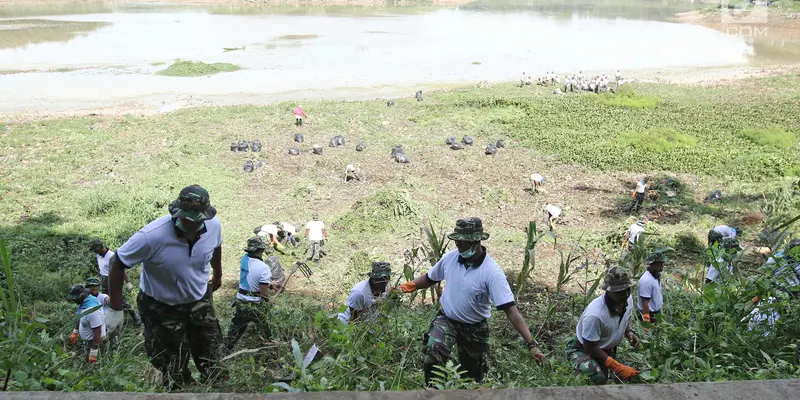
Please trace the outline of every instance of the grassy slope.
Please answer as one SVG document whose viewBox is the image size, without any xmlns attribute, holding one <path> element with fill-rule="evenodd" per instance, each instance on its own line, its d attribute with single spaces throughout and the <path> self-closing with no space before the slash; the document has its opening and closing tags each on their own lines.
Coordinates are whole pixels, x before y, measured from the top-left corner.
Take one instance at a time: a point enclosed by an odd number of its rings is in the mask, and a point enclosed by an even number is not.
<svg viewBox="0 0 800 400">
<path fill-rule="evenodd" d="M 567 207 L 564 225 L 558 227 L 559 249 L 580 238 L 585 246 L 616 257 L 620 237 L 633 217 L 618 210 L 640 174 L 668 172 L 687 186 L 676 199 L 645 210 L 664 244 L 673 244 L 676 231 L 702 234 L 716 222 L 739 223 L 743 215 L 762 206 L 757 200 L 784 183 L 780 175 L 797 169 L 798 145 L 786 150 L 754 144 L 741 130 L 779 127 L 790 132 L 800 132 L 798 77 L 779 77 L 711 88 L 639 85 L 635 90 L 648 96 L 642 108 L 621 107 L 591 94 L 550 95 L 550 89 L 502 85 L 489 89 L 463 89 L 427 94 L 424 103 L 404 99 L 388 109 L 383 101 L 306 103 L 310 121 L 301 130 L 291 126 L 291 104 L 190 109 L 152 117 L 76 118 L 0 126 L 0 146 L 8 150 L 0 160 L 4 173 L 0 179 L 0 237 L 6 238 L 15 257 L 22 292 L 32 308 L 46 316 L 67 285 L 84 278 L 95 261 L 85 248 L 88 238 L 100 236 L 116 247 L 144 223 L 162 214 L 181 186 L 197 183 L 209 189 L 223 223 L 225 280 L 217 307 L 225 326 L 230 312 L 227 299 L 234 294 L 239 250 L 255 225 L 279 219 L 301 225 L 313 211 L 329 223 L 330 257 L 314 267 L 313 283 L 295 280 L 294 290 L 338 303 L 366 269 L 366 259 L 384 258 L 399 267 L 418 224 L 426 217 L 449 228 L 455 218 L 470 215 L 482 216 L 492 237 L 486 246 L 505 269 L 517 269 L 521 262 L 526 221 L 541 220 L 541 206 L 549 201 Z M 558 266 L 558 250 L 550 245 L 538 249 L 536 280 L 553 285 Z M 693 138 L 664 148 L 636 142 L 636 135 L 669 131 Z M 265 145 L 261 154 L 229 152 L 230 141 L 259 138 Z M 548 177 L 548 194 L 532 197 L 526 190 L 531 172 L 540 172 Z M 475 136 L 476 145 L 456 153 L 443 145 L 446 136 Z M 310 154 L 312 144 L 325 145 L 332 135 L 343 134 L 349 143 L 343 148 L 327 148 L 322 157 Z M 345 164 L 353 162 L 362 168 L 365 181 L 346 185 L 340 181 Z M 710 189 L 723 189 L 731 199 L 711 207 L 699 203 Z M 403 144 L 412 164 L 395 164 L 388 155 L 392 146 Z M 300 157 L 285 154 L 297 130 L 306 134 Z M 504 137 L 508 146 L 493 157 L 482 154 L 485 143 Z M 266 166 L 249 175 L 240 171 L 246 159 L 265 160 Z M 300 326 L 312 317 L 286 308 L 283 317 Z M 368 149 L 358 154 L 353 147 L 362 140 Z M 752 238 L 759 227 L 750 227 L 747 235 Z M 290 255 L 282 257 L 286 264 L 295 258 Z"/>
</svg>

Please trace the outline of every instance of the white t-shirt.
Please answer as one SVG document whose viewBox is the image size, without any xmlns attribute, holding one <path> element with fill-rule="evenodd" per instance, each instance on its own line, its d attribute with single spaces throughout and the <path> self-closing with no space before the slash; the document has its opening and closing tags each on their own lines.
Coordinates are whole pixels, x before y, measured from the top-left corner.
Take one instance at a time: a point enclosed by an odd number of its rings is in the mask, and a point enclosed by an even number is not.
<svg viewBox="0 0 800 400">
<path fill-rule="evenodd" d="M 636 192 L 639 193 L 645 193 L 646 189 L 646 185 L 644 181 L 643 180 L 639 180 L 641 181 L 637 182 Z"/>
<path fill-rule="evenodd" d="M 98 295 L 96 296 L 102 307 L 100 310 L 105 314 L 108 309 L 109 309 L 110 305 L 110 301 L 109 296 L 103 293 L 98 293 Z"/>
<path fill-rule="evenodd" d="M 546 207 L 546 211 L 553 217 L 559 217 L 562 211 L 561 208 L 558 207 L 554 205 L 547 205 Z"/>
<path fill-rule="evenodd" d="M 737 237 L 737 234 L 735 229 L 729 226 L 725 225 L 714 226 L 713 231 L 714 231 L 722 235 L 723 239 L 732 239 Z"/>
<path fill-rule="evenodd" d="M 539 174 L 532 174 L 530 178 L 532 183 L 541 185 L 544 179 L 545 178 L 541 175 Z"/>
<path fill-rule="evenodd" d="M 645 228 L 637 224 L 634 224 L 630 226 L 629 231 L 629 241 L 631 244 L 635 244 L 638 238 L 641 233 L 645 232 Z"/>
<path fill-rule="evenodd" d="M 190 249 L 186 239 L 177 235 L 176 228 L 169 214 L 150 223 L 141 229 L 116 251 L 121 262 L 129 268 L 142 262 L 142 274 L 140 280 L 141 291 L 161 302 L 171 305 L 184 304 L 200 300 L 206 294 L 211 267 L 210 263 L 214 250 L 222 245 L 221 223 L 218 217 L 205 221 L 205 231 Z"/>
<path fill-rule="evenodd" d="M 309 231 L 307 239 L 313 241 L 320 241 L 324 240 L 323 230 L 325 229 L 325 225 L 323 221 L 316 220 L 312 220 L 307 223 L 306 228 Z"/>
<path fill-rule="evenodd" d="M 345 303 L 347 307 L 344 312 L 338 314 L 339 320 L 346 324 L 349 323 L 351 315 L 351 310 L 355 310 L 359 311 L 371 308 L 375 304 L 377 300 L 374 296 L 368 279 L 356 283 L 352 289 Z M 380 298 L 384 298 L 388 294 L 389 286 L 388 284 Z"/>
<path fill-rule="evenodd" d="M 633 308 L 633 301 L 630 295 L 627 300 L 627 306 L 624 314 L 621 319 L 617 314 L 612 316 L 605 299 L 605 294 L 602 294 L 591 302 L 586 308 L 581 316 L 576 328 L 576 334 L 579 342 L 583 344 L 585 340 L 597 342 L 599 347 L 606 350 L 610 350 L 619 344 L 622 340 L 631 317 Z"/>
<path fill-rule="evenodd" d="M 109 273 L 109 268 L 111 259 L 115 253 L 109 249 L 104 256 L 96 255 L 100 275 L 104 277 L 108 277 Z"/>
<path fill-rule="evenodd" d="M 442 281 L 446 282 L 440 302 L 444 313 L 448 318 L 460 322 L 472 324 L 488 319 L 491 315 L 491 303 L 500 308 L 504 308 L 514 304 L 514 297 L 503 271 L 488 254 L 480 266 L 468 268 L 464 265 L 459 263 L 459 254 L 457 250 L 451 250 L 442 257 L 427 273 L 429 279 L 437 282 Z"/>
<path fill-rule="evenodd" d="M 80 318 L 79 327 L 79 335 L 84 340 L 91 341 L 93 338 L 93 329 L 97 327 L 101 327 L 101 337 L 105 337 L 106 334 L 103 307 Z"/>
<path fill-rule="evenodd" d="M 720 275 L 719 271 L 715 267 L 713 263 L 709 265 L 709 268 L 707 274 L 706 279 L 713 281 L 717 281 L 719 279 Z M 721 257 L 716 259 L 718 265 L 725 265 L 725 260 Z M 733 274 L 733 268 L 731 264 L 727 265 L 729 273 Z"/>
<path fill-rule="evenodd" d="M 297 232 L 296 227 L 293 225 L 285 222 L 281 222 L 284 228 L 284 232 L 285 231 L 293 235 Z"/>
<path fill-rule="evenodd" d="M 247 288 L 239 282 L 239 288 L 255 292 L 259 292 L 260 288 L 260 284 L 269 284 L 272 276 L 270 267 L 265 263 L 263 261 L 256 258 L 248 257 L 248 272 L 246 276 Z M 245 295 L 237 292 L 236 298 L 239 300 L 253 302 L 259 302 L 263 299 L 259 296 L 258 297 Z"/>
<path fill-rule="evenodd" d="M 277 236 L 278 232 L 278 228 L 276 225 L 272 224 L 267 224 L 262 226 L 260 232 L 256 235 L 263 237 L 268 235 Z"/>
<path fill-rule="evenodd" d="M 789 264 L 788 262 L 782 261 L 784 264 L 774 270 L 774 276 L 778 282 L 788 288 L 794 288 L 800 286 L 800 263 Z M 773 266 L 776 262 L 775 258 L 771 257 L 766 262 L 765 266 Z M 784 256 L 784 251 L 781 251 L 774 255 L 782 259 Z"/>
<path fill-rule="evenodd" d="M 663 306 L 663 296 L 661 283 L 653 276 L 649 270 L 645 270 L 638 282 L 638 309 L 642 311 L 642 297 L 649 299 L 648 309 L 652 312 L 660 312 Z"/>
</svg>

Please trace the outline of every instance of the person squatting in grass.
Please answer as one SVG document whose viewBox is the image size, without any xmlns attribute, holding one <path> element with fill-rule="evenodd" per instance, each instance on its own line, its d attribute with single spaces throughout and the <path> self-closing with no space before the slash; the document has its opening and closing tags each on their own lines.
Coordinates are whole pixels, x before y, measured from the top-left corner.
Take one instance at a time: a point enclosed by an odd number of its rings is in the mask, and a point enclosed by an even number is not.
<svg viewBox="0 0 800 400">
<path fill-rule="evenodd" d="M 572 365 L 575 373 L 587 377 L 590 383 L 600 385 L 607 384 L 609 369 L 613 370 L 618 377 L 628 381 L 640 372 L 615 360 L 617 346 L 626 337 L 634 348 L 638 348 L 639 342 L 633 330 L 633 324 L 631 316 L 633 312 L 633 301 L 631 295 L 632 284 L 628 270 L 622 267 L 614 266 L 606 272 L 602 289 L 607 292 L 594 299 L 584 310 L 576 327 L 576 334 L 566 342 L 566 354 Z"/>
<path fill-rule="evenodd" d="M 106 335 L 106 330 L 102 306 L 99 300 L 94 296 L 90 292 L 84 285 L 78 284 L 70 286 L 70 291 L 68 296 L 68 300 L 79 305 L 75 314 L 80 315 L 86 313 L 80 317 L 70 337 L 70 341 L 72 345 L 77 345 L 79 338 L 83 340 L 83 344 L 88 350 L 87 363 L 95 363 L 99 354 L 99 349 L 101 341 Z M 93 309 L 95 311 L 86 312 Z"/>
<path fill-rule="evenodd" d="M 99 239 L 93 239 L 89 244 L 89 250 L 96 254 L 97 261 L 100 277 L 99 281 L 102 288 L 102 293 L 109 294 L 108 276 L 110 263 L 115 252 L 110 249 Z M 137 326 L 143 325 L 141 319 L 138 313 L 127 301 L 123 295 L 123 308 L 129 315 Z M 132 291 L 133 286 L 126 270 L 124 276 L 125 283 L 124 287 L 127 292 Z"/>
<path fill-rule="evenodd" d="M 457 344 L 459 363 L 466 369 L 467 375 L 477 382 L 481 382 L 488 368 L 487 361 L 489 350 L 489 332 L 488 319 L 491 315 L 491 303 L 495 304 L 496 308 L 505 312 L 508 319 L 524 340 L 533 358 L 540 362 L 546 362 L 546 356 L 539 350 L 538 343 L 532 338 L 529 328 L 517 309 L 513 294 L 502 270 L 488 254 L 481 242 L 489 238 L 489 234 L 484 231 L 481 219 L 473 217 L 457 220 L 454 232 L 447 237 L 455 242 L 457 249 L 448 252 L 426 273 L 398 287 L 404 294 L 426 289 L 441 281 L 447 281 L 440 302 L 442 308 L 432 322 L 429 331 L 424 337 L 425 346 L 424 375 L 426 385 L 430 385 L 433 375 L 434 367 L 443 365 L 449 360 L 453 346 Z"/>
<path fill-rule="evenodd" d="M 235 309 L 225 342 L 227 350 L 232 350 L 245 331 L 249 323 L 253 323 L 260 331 L 264 340 L 269 339 L 271 335 L 267 319 L 267 314 L 270 303 L 270 289 L 273 289 L 271 282 L 272 277 L 271 268 L 263 260 L 264 251 L 269 246 L 259 236 L 248 239 L 244 254 L 240 260 L 240 270 L 238 291 L 234 305 Z"/>
<path fill-rule="evenodd" d="M 371 272 L 368 274 L 369 278 L 361 281 L 354 285 L 345 303 L 346 309 L 342 312 L 338 314 L 338 319 L 346 324 L 361 320 L 369 320 L 376 315 L 375 308 L 378 300 L 386 297 L 389 291 L 389 285 L 391 274 L 391 267 L 390 263 L 381 261 L 372 262 Z"/>
<path fill-rule="evenodd" d="M 161 217 L 143 227 L 120 247 L 112 261 L 109 278 L 111 302 L 110 313 L 121 312 L 123 305 L 121 296 L 124 271 L 140 263 L 142 267 L 140 290 L 137 300 L 139 311 L 144 324 L 145 349 L 154 367 L 162 372 L 163 384 L 171 390 L 194 382 L 188 367 L 188 356 L 191 355 L 204 383 L 208 383 L 218 375 L 217 361 L 222 335 L 213 304 L 213 293 L 221 286 L 222 278 L 222 238 L 220 221 L 216 216 L 216 209 L 210 204 L 208 191 L 196 184 L 182 189 L 177 199 L 169 204 L 169 215 Z M 212 269 L 214 274 L 209 284 L 209 275 Z"/>
</svg>

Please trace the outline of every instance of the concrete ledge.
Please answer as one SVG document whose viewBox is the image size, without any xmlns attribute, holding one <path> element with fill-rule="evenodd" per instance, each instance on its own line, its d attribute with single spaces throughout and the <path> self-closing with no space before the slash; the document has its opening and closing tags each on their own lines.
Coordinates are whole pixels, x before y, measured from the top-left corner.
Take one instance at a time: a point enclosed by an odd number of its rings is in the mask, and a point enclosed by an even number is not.
<svg viewBox="0 0 800 400">
<path fill-rule="evenodd" d="M 726 400 L 793 399 L 800 399 L 800 380 L 773 380 L 771 381 L 741 381 L 702 383 L 661 384 L 653 385 L 610 385 L 599 387 L 588 386 L 535 388 L 499 390 L 374 392 L 331 392 L 280 394 L 189 393 L 174 394 L 163 393 L 63 392 L 0 392 L 0 400 L 105 400 L 110 398 L 116 400 L 250 400 L 267 398 L 271 399 L 334 400 L 354 399 L 359 400 L 375 399 L 386 400 L 420 400 L 425 399 L 448 400 L 462 399 L 481 400 L 565 399 L 574 400 L 599 400 L 603 399 L 634 400 L 722 399 Z"/>
</svg>

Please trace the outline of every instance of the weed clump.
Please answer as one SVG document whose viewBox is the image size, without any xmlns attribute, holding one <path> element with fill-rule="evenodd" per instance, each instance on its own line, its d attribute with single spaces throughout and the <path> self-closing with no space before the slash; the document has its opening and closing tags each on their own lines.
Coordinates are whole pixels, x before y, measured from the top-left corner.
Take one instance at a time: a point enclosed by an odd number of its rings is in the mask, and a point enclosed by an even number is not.
<svg viewBox="0 0 800 400">
<path fill-rule="evenodd" d="M 673 129 L 652 129 L 647 131 L 639 133 L 630 132 L 621 134 L 618 139 L 622 144 L 643 150 L 655 152 L 662 152 L 682 148 L 694 148 L 698 141 L 693 137 L 679 132 Z"/>
<path fill-rule="evenodd" d="M 406 231 L 421 220 L 429 215 L 430 206 L 411 199 L 407 192 L 394 189 L 383 189 L 355 203 L 350 210 L 336 220 L 336 224 L 354 232 L 369 233 Z"/>
<path fill-rule="evenodd" d="M 662 100 L 660 97 L 645 95 L 640 95 L 628 87 L 624 87 L 617 94 L 607 93 L 593 97 L 600 103 L 608 106 L 617 107 L 621 107 L 638 109 L 649 108 L 655 108 Z"/>
<path fill-rule="evenodd" d="M 210 64 L 198 61 L 183 61 L 179 60 L 163 70 L 156 73 L 160 75 L 176 77 L 192 77 L 208 75 L 224 72 L 231 72 L 239 70 L 241 67 L 237 65 L 229 63 L 214 63 Z"/>
<path fill-rule="evenodd" d="M 786 149 L 792 147 L 796 140 L 795 134 L 776 126 L 774 126 L 764 129 L 745 129 L 740 132 L 740 136 L 753 143 L 758 145 L 782 149 Z"/>
</svg>

